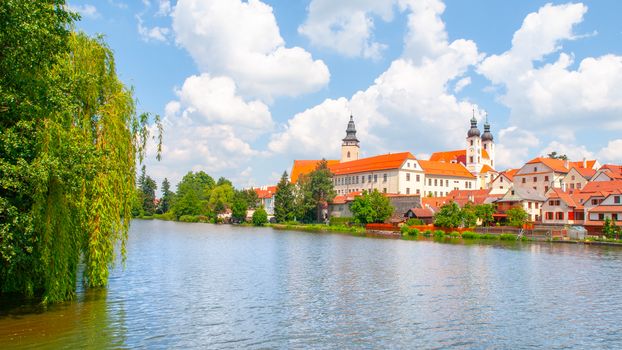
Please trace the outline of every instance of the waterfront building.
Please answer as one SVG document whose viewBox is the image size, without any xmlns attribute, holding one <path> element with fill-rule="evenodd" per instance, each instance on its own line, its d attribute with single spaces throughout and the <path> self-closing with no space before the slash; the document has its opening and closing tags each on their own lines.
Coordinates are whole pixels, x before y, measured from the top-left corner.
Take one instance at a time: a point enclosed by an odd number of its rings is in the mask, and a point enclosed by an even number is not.
<svg viewBox="0 0 622 350">
<path fill-rule="evenodd" d="M 561 180 L 569 173 L 568 162 L 560 159 L 545 158 L 539 157 L 529 161 L 517 171 L 513 178 L 513 188 L 523 190 L 534 190 L 542 196 L 552 187 L 561 188 Z"/>
<path fill-rule="evenodd" d="M 513 188 L 513 182 L 514 176 L 519 169 L 509 169 L 502 172 L 497 175 L 490 184 L 489 187 L 492 191 L 490 193 L 494 195 L 505 194 L 509 190 Z"/>
<path fill-rule="evenodd" d="M 264 186 L 253 189 L 257 194 L 260 205 L 264 207 L 269 217 L 274 216 L 274 196 L 276 193 L 276 186 Z"/>
<path fill-rule="evenodd" d="M 590 180 L 590 181 L 594 182 L 607 181 L 622 180 L 622 166 L 617 165 L 613 165 L 607 164 L 600 167 Z"/>
<path fill-rule="evenodd" d="M 546 195 L 547 199 L 542 206 L 543 217 L 542 218 L 542 223 L 550 225 L 580 225 L 584 223 L 585 218 L 584 207 L 582 202 L 583 196 L 571 193 L 560 188 L 550 188 Z"/>
<path fill-rule="evenodd" d="M 444 197 L 454 190 L 469 190 L 477 188 L 477 178 L 463 165 L 459 163 L 448 163 L 437 161 L 422 161 L 419 162 L 424 171 L 424 181 L 425 185 L 423 189 L 423 196 Z"/>
<path fill-rule="evenodd" d="M 495 217 L 499 219 L 507 217 L 506 211 L 514 207 L 521 206 L 529 215 L 528 221 L 537 222 L 541 220 L 541 210 L 542 204 L 546 201 L 546 197 L 538 192 L 536 189 L 520 187 L 518 188 L 514 187 L 501 197 L 493 202 L 496 206 L 497 210 Z"/>
<path fill-rule="evenodd" d="M 591 168 L 584 168 L 572 167 L 566 176 L 563 177 L 561 181 L 561 188 L 570 192 L 574 192 L 576 190 L 581 190 L 590 180 L 594 176 L 597 171 Z"/>
</svg>

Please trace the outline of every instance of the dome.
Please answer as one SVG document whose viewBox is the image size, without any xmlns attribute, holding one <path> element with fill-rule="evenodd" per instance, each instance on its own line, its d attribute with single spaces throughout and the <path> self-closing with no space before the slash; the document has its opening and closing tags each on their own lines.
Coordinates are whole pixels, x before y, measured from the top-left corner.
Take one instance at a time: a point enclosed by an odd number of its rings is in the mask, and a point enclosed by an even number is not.
<svg viewBox="0 0 622 350">
<path fill-rule="evenodd" d="M 492 134 L 490 131 L 490 125 L 486 119 L 486 121 L 484 125 L 484 132 L 482 136 L 482 141 L 493 141 L 493 139 L 494 139 Z"/>
<path fill-rule="evenodd" d="M 471 120 L 471 127 L 469 131 L 468 132 L 468 137 L 473 137 L 475 136 L 479 137 L 480 135 L 480 131 L 477 127 L 477 121 L 474 116 Z"/>
</svg>

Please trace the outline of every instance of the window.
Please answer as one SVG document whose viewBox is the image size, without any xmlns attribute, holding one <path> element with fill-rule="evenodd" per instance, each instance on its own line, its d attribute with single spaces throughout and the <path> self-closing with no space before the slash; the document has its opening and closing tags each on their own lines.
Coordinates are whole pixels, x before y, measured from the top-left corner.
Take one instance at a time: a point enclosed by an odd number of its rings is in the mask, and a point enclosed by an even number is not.
<svg viewBox="0 0 622 350">
<path fill-rule="evenodd" d="M 538 168 L 536 167 L 535 166 L 533 171 L 536 172 L 538 171 Z"/>
<path fill-rule="evenodd" d="M 564 212 L 556 212 L 556 220 L 564 220 Z"/>
<path fill-rule="evenodd" d="M 416 182 L 420 182 L 420 175 L 417 174 L 416 177 Z"/>
<path fill-rule="evenodd" d="M 528 203 L 528 209 L 531 209 L 532 207 L 532 202 L 528 202 L 527 205 Z"/>
<path fill-rule="evenodd" d="M 474 144 L 473 140 L 470 140 L 470 145 L 473 146 Z"/>
<path fill-rule="evenodd" d="M 526 182 L 526 178 L 522 178 L 522 183 L 525 184 Z"/>
<path fill-rule="evenodd" d="M 544 178 L 545 179 L 543 180 L 548 182 L 549 180 L 549 176 L 545 176 Z"/>
<path fill-rule="evenodd" d="M 603 221 L 604 219 L 604 214 L 600 213 L 599 215 L 598 213 L 598 219 L 599 221 Z"/>
<path fill-rule="evenodd" d="M 410 194 L 410 188 L 406 188 L 406 194 Z"/>
<path fill-rule="evenodd" d="M 472 163 L 473 163 L 473 156 L 470 156 L 469 158 L 469 162 Z"/>
<path fill-rule="evenodd" d="M 571 177 L 571 180 L 575 180 L 575 176 L 573 174 Z"/>
<path fill-rule="evenodd" d="M 575 184 L 573 183 L 570 184 L 570 189 L 574 189 L 575 188 Z"/>
<path fill-rule="evenodd" d="M 418 188 L 416 191 L 417 196 L 418 195 L 420 194 L 420 190 Z"/>
<path fill-rule="evenodd" d="M 621 200 L 620 202 L 621 197 L 619 196 L 614 196 L 614 203 L 616 204 L 620 204 Z"/>
<path fill-rule="evenodd" d="M 434 191 L 434 197 L 437 197 L 438 196 L 437 191 Z"/>
<path fill-rule="evenodd" d="M 592 199 L 591 204 L 594 205 L 598 205 L 598 199 Z"/>
<path fill-rule="evenodd" d="M 503 177 L 501 177 L 500 180 L 500 182 L 503 182 Z"/>
<path fill-rule="evenodd" d="M 546 193 L 549 189 L 549 186 L 545 186 L 544 188 Z"/>
<path fill-rule="evenodd" d="M 553 220 L 553 212 L 546 212 L 545 215 L 546 219 L 549 220 Z"/>
<path fill-rule="evenodd" d="M 537 177 L 533 177 L 533 182 L 537 182 Z"/>
<path fill-rule="evenodd" d="M 487 144 L 484 144 L 484 149 L 487 149 Z"/>
<path fill-rule="evenodd" d="M 407 173 L 406 176 L 406 181 L 410 181 L 410 173 Z"/>
<path fill-rule="evenodd" d="M 377 174 L 374 174 L 374 183 L 377 183 L 378 178 L 377 180 Z"/>
<path fill-rule="evenodd" d="M 387 181 L 387 174 L 385 174 L 387 173 L 383 174 L 383 182 L 386 183 Z"/>
<path fill-rule="evenodd" d="M 429 178 L 428 181 L 428 186 L 432 186 L 432 179 Z"/>
<path fill-rule="evenodd" d="M 368 175 L 368 182 L 371 183 L 372 181 L 372 175 L 370 175 L 372 174 Z"/>
<path fill-rule="evenodd" d="M 577 189 L 581 189 L 582 188 L 582 184 L 581 183 L 577 183 L 576 186 Z"/>
<path fill-rule="evenodd" d="M 434 186 L 438 186 L 438 184 L 437 179 L 434 179 Z"/>
<path fill-rule="evenodd" d="M 446 187 L 449 187 L 449 180 L 446 180 Z"/>
<path fill-rule="evenodd" d="M 365 177 L 363 174 L 361 177 L 361 183 L 363 183 L 364 185 L 365 181 Z"/>
<path fill-rule="evenodd" d="M 347 153 L 347 158 L 350 158 L 351 156 L 351 154 L 349 150 Z"/>
<path fill-rule="evenodd" d="M 410 168 L 410 163 L 409 162 L 406 163 L 408 168 L 409 166 Z"/>
<path fill-rule="evenodd" d="M 383 188 L 383 193 L 387 193 L 387 188 L 385 188 L 387 187 Z"/>
<path fill-rule="evenodd" d="M 504 189 L 504 187 L 502 186 L 500 186 L 500 189 Z"/>
<path fill-rule="evenodd" d="M 612 216 L 612 220 L 617 221 L 618 219 L 618 215 L 617 213 L 613 213 Z"/>
</svg>

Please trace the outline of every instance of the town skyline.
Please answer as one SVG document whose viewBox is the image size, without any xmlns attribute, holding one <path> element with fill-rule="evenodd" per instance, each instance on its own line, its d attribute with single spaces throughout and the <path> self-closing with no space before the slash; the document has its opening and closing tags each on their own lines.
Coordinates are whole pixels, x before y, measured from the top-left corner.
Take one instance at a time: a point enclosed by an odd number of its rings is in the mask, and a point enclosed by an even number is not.
<svg viewBox="0 0 622 350">
<path fill-rule="evenodd" d="M 456 1 L 381 1 L 372 6 L 346 3 L 338 5 L 318 0 L 294 3 L 279 1 L 223 2 L 155 1 L 111 2 L 74 1 L 69 4 L 83 14 L 77 29 L 104 34 L 117 54 L 119 76 L 134 87 L 140 109 L 164 116 L 165 132 L 162 162 L 156 162 L 152 153 L 146 162 L 150 173 L 158 183 L 166 176 L 174 185 L 188 169 L 230 178 L 240 187 L 274 184 L 284 170 L 290 170 L 293 159 L 339 158 L 339 142 L 350 114 L 356 118 L 364 157 L 391 152 L 411 151 L 419 159 L 427 159 L 432 153 L 461 148 L 473 107 L 480 126 L 487 111 L 496 138 L 498 171 L 518 166 L 534 157 L 556 151 L 575 160 L 595 157 L 603 163 L 621 163 L 618 115 L 622 112 L 619 95 L 622 78 L 622 53 L 618 44 L 621 28 L 612 15 L 621 5 L 613 1 L 572 3 L 535 1 L 499 5 L 475 2 L 468 7 Z M 228 23 L 215 19 L 227 12 Z M 209 28 L 213 35 L 202 34 L 201 28 Z M 337 25 L 342 31 L 331 32 Z M 232 61 L 238 68 L 226 64 Z"/>
</svg>

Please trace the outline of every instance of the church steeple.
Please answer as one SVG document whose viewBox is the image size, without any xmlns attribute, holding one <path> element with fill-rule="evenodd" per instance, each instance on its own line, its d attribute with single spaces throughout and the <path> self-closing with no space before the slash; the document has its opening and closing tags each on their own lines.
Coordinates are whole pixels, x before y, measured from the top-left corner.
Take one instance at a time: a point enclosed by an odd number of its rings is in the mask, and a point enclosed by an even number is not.
<svg viewBox="0 0 622 350">
<path fill-rule="evenodd" d="M 342 141 L 342 151 L 341 162 L 345 162 L 359 159 L 359 141 L 356 136 L 356 129 L 352 114 L 347 126 L 346 133 L 346 137 Z"/>
<path fill-rule="evenodd" d="M 492 134 L 490 131 L 490 125 L 488 121 L 488 117 L 486 113 L 486 118 L 484 126 L 484 133 L 483 133 L 481 138 L 482 140 L 482 142 L 489 141 L 493 141 L 493 139 L 494 139 Z"/>
</svg>

